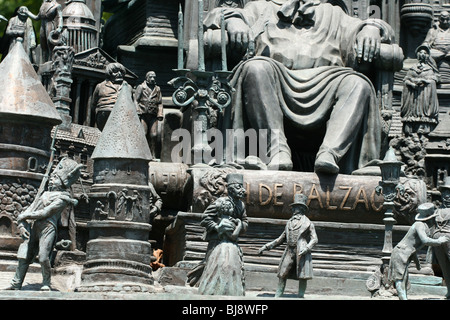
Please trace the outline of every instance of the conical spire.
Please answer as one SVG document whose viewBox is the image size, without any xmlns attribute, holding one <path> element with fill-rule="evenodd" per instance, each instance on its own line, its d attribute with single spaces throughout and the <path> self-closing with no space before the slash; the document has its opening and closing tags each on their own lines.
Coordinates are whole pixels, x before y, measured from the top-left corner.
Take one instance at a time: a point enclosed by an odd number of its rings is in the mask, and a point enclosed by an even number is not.
<svg viewBox="0 0 450 320">
<path fill-rule="evenodd" d="M 137 113 L 135 104 L 132 99 L 132 95 L 130 87 L 126 82 L 124 82 L 116 103 L 103 130 L 92 155 L 92 159 L 138 159 L 150 161 L 152 157 L 145 134 L 144 130 L 141 124 Z"/>
<path fill-rule="evenodd" d="M 19 41 L 8 54 L 0 65 L 0 114 L 29 119 L 35 118 L 40 121 L 44 121 L 52 125 L 60 124 L 62 120 L 49 95 L 42 84 L 29 59 L 21 43 Z"/>
</svg>

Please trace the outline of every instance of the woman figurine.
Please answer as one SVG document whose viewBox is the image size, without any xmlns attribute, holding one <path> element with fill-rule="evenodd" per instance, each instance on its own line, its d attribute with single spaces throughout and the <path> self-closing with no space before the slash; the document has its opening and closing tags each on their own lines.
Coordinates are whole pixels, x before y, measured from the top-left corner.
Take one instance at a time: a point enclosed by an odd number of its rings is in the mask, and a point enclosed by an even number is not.
<svg viewBox="0 0 450 320">
<path fill-rule="evenodd" d="M 440 80 L 439 72 L 434 61 L 430 56 L 430 48 L 425 44 L 418 47 L 416 51 L 418 64 L 410 69 L 407 74 L 404 81 L 404 87 L 402 97 L 401 115 L 404 125 L 404 134 L 409 135 L 414 133 L 427 134 L 431 132 L 438 123 L 439 105 L 437 93 L 437 84 Z"/>
<path fill-rule="evenodd" d="M 228 197 L 224 197 L 216 200 L 215 204 L 216 206 L 218 222 L 218 230 L 222 230 L 218 233 L 219 242 L 210 253 L 206 260 L 205 268 L 199 282 L 199 293 L 203 295 L 245 296 L 245 289 L 243 263 L 243 253 L 237 242 L 239 234 L 241 233 L 243 226 L 241 219 L 235 214 L 234 202 Z M 228 228 L 222 228 L 225 224 Z"/>
</svg>

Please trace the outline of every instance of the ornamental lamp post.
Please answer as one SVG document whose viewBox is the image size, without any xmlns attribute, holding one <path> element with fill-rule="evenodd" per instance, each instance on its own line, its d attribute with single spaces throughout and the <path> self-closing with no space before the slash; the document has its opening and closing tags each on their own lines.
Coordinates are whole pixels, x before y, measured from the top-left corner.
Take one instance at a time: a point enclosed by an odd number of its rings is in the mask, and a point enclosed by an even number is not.
<svg viewBox="0 0 450 320">
<path fill-rule="evenodd" d="M 178 18 L 179 38 L 177 68 L 173 70 L 179 76 L 167 82 L 176 89 L 172 96 L 172 100 L 177 107 L 183 112 L 190 108 L 192 113 L 192 131 L 194 138 L 192 150 L 195 159 L 198 159 L 200 163 L 206 163 L 205 157 L 211 154 L 212 149 L 208 143 L 207 131 L 210 126 L 210 108 L 218 109 L 221 112 L 231 104 L 232 100 L 232 93 L 234 90 L 229 83 L 228 79 L 232 72 L 227 70 L 227 63 L 226 50 L 227 38 L 225 30 L 224 13 L 222 10 L 220 40 L 222 69 L 213 71 L 205 71 L 205 62 L 203 14 L 204 12 L 203 0 L 198 0 L 198 31 L 197 35 L 198 45 L 198 64 L 196 70 L 185 69 L 183 61 L 183 16 L 181 4 L 179 8 Z"/>
<path fill-rule="evenodd" d="M 385 218 L 383 219 L 385 226 L 385 236 L 384 241 L 383 254 L 388 255 L 388 262 L 393 249 L 392 238 L 392 232 L 393 226 L 396 222 L 394 215 L 394 201 L 399 192 L 403 193 L 403 186 L 400 182 L 400 178 L 401 168 L 404 163 L 397 160 L 394 149 L 391 146 L 384 159 L 379 165 L 380 166 L 382 179 L 376 189 L 377 195 L 383 194 L 384 198 L 383 207 L 386 209 L 385 214 Z"/>
<path fill-rule="evenodd" d="M 384 241 L 382 252 L 382 264 L 379 270 L 369 278 L 366 284 L 368 289 L 373 292 L 380 290 L 379 294 L 383 296 L 382 291 L 391 292 L 392 285 L 388 279 L 388 272 L 390 260 L 393 248 L 393 242 L 392 233 L 393 227 L 396 222 L 394 215 L 394 201 L 398 195 L 404 193 L 404 187 L 400 182 L 401 167 L 405 164 L 398 160 L 395 154 L 395 150 L 391 147 L 390 147 L 384 159 L 379 164 L 381 171 L 381 180 L 375 190 L 378 195 L 383 194 L 384 199 L 383 203 L 383 207 L 385 210 L 383 222 L 385 226 Z"/>
</svg>

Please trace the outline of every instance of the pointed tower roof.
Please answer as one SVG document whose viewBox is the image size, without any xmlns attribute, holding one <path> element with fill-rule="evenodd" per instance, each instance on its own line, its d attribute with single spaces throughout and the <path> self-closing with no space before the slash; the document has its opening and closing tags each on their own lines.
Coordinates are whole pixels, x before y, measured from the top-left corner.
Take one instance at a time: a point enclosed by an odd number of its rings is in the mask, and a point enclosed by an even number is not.
<svg viewBox="0 0 450 320">
<path fill-rule="evenodd" d="M 21 43 L 18 42 L 8 54 L 0 65 L 0 113 L 2 117 L 6 115 L 18 118 L 36 119 L 52 125 L 56 125 L 62 122 L 61 118 L 44 86 L 43 86 L 26 53 Z"/>
<path fill-rule="evenodd" d="M 116 103 L 100 136 L 97 145 L 92 154 L 92 159 L 138 159 L 150 161 L 152 157 L 144 131 L 139 119 L 134 101 L 132 99 L 131 86 L 124 82 Z"/>
</svg>

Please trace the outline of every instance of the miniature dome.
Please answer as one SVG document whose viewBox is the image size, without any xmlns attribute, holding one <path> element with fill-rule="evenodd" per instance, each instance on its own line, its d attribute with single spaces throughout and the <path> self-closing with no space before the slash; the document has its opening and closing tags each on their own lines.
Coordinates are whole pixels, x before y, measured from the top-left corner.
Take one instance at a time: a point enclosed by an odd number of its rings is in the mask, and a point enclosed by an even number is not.
<svg viewBox="0 0 450 320">
<path fill-rule="evenodd" d="M 77 53 L 88 50 L 96 46 L 98 32 L 96 26 L 96 22 L 92 12 L 86 4 L 86 0 L 70 0 L 63 11 L 64 27 L 68 32 L 68 45 L 73 47 Z"/>
</svg>

